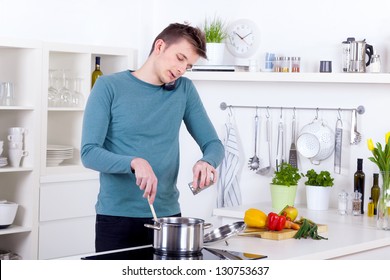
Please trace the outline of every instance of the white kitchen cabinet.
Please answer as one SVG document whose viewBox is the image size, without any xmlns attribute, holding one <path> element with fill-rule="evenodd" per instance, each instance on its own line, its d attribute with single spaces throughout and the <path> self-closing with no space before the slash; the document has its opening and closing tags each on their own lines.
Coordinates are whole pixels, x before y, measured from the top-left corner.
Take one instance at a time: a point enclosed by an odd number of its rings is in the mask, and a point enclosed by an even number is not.
<svg viewBox="0 0 390 280">
<path fill-rule="evenodd" d="M 27 127 L 28 132 L 25 137 L 25 149 L 30 153 L 22 161 L 21 167 L 13 168 L 6 166 L 0 168 L 0 199 L 17 202 L 19 206 L 14 223 L 10 227 L 0 230 L 0 249 L 9 250 L 18 254 L 24 259 L 45 259 L 93 251 L 94 235 L 94 206 L 98 190 L 98 173 L 83 168 L 80 158 L 81 131 L 84 107 L 48 107 L 49 69 L 65 69 L 82 80 L 81 91 L 86 102 L 90 91 L 91 74 L 94 69 L 96 56 L 101 56 L 103 74 L 108 74 L 136 67 L 136 53 L 134 49 L 124 48 L 53 43 L 5 38 L 0 38 L 0 82 L 10 81 L 14 84 L 15 106 L 0 106 L 0 140 L 4 141 L 4 150 L 2 156 L 7 157 L 7 128 L 15 126 Z M 73 158 L 65 160 L 62 164 L 52 167 L 46 167 L 46 150 L 48 144 L 68 145 L 74 148 Z"/>
<path fill-rule="evenodd" d="M 43 64 L 42 83 L 43 88 L 42 103 L 43 111 L 47 113 L 43 116 L 42 129 L 45 136 L 45 141 L 42 141 L 41 151 L 46 151 L 47 145 L 64 145 L 74 147 L 74 157 L 64 161 L 59 167 L 47 167 L 46 160 L 46 152 L 41 153 L 41 176 L 81 171 L 84 171 L 79 156 L 80 151 L 81 133 L 83 113 L 84 107 L 52 107 L 48 106 L 47 90 L 49 86 L 49 70 L 65 70 L 70 77 L 76 77 L 81 79 L 81 91 L 86 103 L 90 91 L 91 83 L 91 74 L 95 66 L 95 56 L 101 56 L 101 69 L 105 75 L 135 67 L 135 51 L 127 48 L 116 48 L 93 46 L 70 45 L 50 43 L 45 43 L 44 46 L 43 56 L 44 60 Z"/>
<path fill-rule="evenodd" d="M 7 136 L 9 127 L 25 127 L 28 131 L 24 140 L 24 148 L 30 153 L 22 160 L 21 167 L 13 167 L 7 166 L 0 168 L 0 199 L 15 202 L 19 204 L 15 220 L 11 226 L 0 230 L 0 249 L 10 250 L 25 259 L 36 258 L 37 238 L 38 189 L 39 175 L 39 145 L 41 137 L 40 129 L 41 117 L 41 106 L 40 102 L 42 61 L 42 46 L 40 42 L 27 41 L 4 38 L 0 40 L 0 82 L 12 82 L 14 86 L 14 106 L 0 106 L 0 140 L 4 141 L 3 157 L 8 157 L 8 143 Z"/>
<path fill-rule="evenodd" d="M 91 46 L 72 45 L 45 43 L 43 49 L 43 63 L 42 84 L 43 88 L 42 105 L 45 113 L 42 117 L 42 131 L 44 136 L 41 142 L 40 175 L 40 202 L 39 225 L 39 259 L 57 258 L 69 255 L 94 251 L 94 229 L 95 211 L 94 206 L 96 202 L 99 184 L 98 173 L 83 168 L 80 158 L 80 149 L 82 125 L 84 107 L 52 107 L 48 105 L 49 69 L 65 69 L 70 76 L 80 78 L 82 82 L 80 87 L 86 103 L 90 92 L 91 82 L 91 74 L 94 69 L 96 56 L 101 56 L 101 69 L 105 75 L 128 69 L 132 69 L 136 66 L 135 59 L 136 52 L 132 49 Z M 73 158 L 66 160 L 58 166 L 49 166 L 46 162 L 46 152 L 48 145 L 59 145 L 72 146 L 74 150 Z"/>
</svg>

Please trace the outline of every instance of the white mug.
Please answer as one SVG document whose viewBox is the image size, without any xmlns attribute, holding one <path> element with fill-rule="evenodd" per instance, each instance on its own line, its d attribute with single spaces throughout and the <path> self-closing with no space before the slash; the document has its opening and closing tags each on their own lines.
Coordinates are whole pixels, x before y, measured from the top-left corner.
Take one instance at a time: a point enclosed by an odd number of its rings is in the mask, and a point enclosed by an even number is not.
<svg viewBox="0 0 390 280">
<path fill-rule="evenodd" d="M 21 141 L 16 142 L 12 141 L 7 143 L 9 144 L 8 145 L 9 149 L 23 149 L 23 142 Z"/>
<path fill-rule="evenodd" d="M 22 157 L 23 157 L 28 155 L 28 151 L 25 151 L 21 149 L 9 149 L 8 152 L 8 157 L 10 166 L 15 167 L 19 167 L 21 162 Z"/>
<path fill-rule="evenodd" d="M 23 142 L 24 138 L 24 135 L 22 134 L 11 134 L 7 136 L 7 139 L 11 142 Z"/>
<path fill-rule="evenodd" d="M 8 129 L 8 133 L 9 135 L 14 134 L 27 134 L 28 130 L 26 128 L 20 127 L 11 127 Z"/>
</svg>

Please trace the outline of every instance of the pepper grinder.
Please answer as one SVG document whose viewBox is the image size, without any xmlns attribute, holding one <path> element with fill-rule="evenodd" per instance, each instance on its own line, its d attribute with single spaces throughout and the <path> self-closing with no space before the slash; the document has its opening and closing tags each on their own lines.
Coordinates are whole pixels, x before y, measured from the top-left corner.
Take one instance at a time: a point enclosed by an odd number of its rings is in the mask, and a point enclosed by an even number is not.
<svg viewBox="0 0 390 280">
<path fill-rule="evenodd" d="M 361 206 L 362 200 L 361 198 L 362 196 L 363 195 L 356 190 L 353 194 L 352 205 L 352 213 L 354 216 L 358 216 L 362 214 L 361 210 L 362 204 Z"/>
</svg>

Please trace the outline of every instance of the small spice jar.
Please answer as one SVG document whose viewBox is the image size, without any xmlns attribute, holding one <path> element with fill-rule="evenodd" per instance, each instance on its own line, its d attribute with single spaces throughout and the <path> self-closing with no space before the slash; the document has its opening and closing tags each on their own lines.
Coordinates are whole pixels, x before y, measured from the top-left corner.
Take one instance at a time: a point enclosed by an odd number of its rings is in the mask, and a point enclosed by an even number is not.
<svg viewBox="0 0 390 280">
<path fill-rule="evenodd" d="M 355 216 L 361 215 L 361 206 L 362 198 L 361 200 L 362 194 L 360 193 L 356 190 L 353 194 L 352 205 L 352 214 Z"/>
<path fill-rule="evenodd" d="M 282 57 L 281 66 L 281 72 L 290 72 L 290 57 Z"/>
<path fill-rule="evenodd" d="M 282 57 L 275 57 L 274 66 L 274 72 L 282 72 Z"/>
<path fill-rule="evenodd" d="M 345 215 L 347 214 L 348 198 L 348 194 L 343 189 L 338 195 L 338 213 L 341 215 Z"/>
<path fill-rule="evenodd" d="M 300 72 L 300 57 L 291 57 L 291 72 Z"/>
</svg>

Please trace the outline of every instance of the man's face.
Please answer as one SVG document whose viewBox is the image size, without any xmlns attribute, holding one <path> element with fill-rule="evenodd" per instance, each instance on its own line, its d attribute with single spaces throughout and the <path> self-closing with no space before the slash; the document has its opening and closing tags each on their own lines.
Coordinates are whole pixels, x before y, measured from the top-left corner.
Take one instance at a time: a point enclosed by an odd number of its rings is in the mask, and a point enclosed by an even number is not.
<svg viewBox="0 0 390 280">
<path fill-rule="evenodd" d="M 196 62 L 199 58 L 199 55 L 195 51 L 193 46 L 184 39 L 168 46 L 166 44 L 164 41 L 159 42 L 158 50 L 157 57 L 155 62 L 156 72 L 162 84 L 168 83 L 173 81 L 177 79 L 185 73 L 187 69 L 190 69 Z"/>
</svg>

